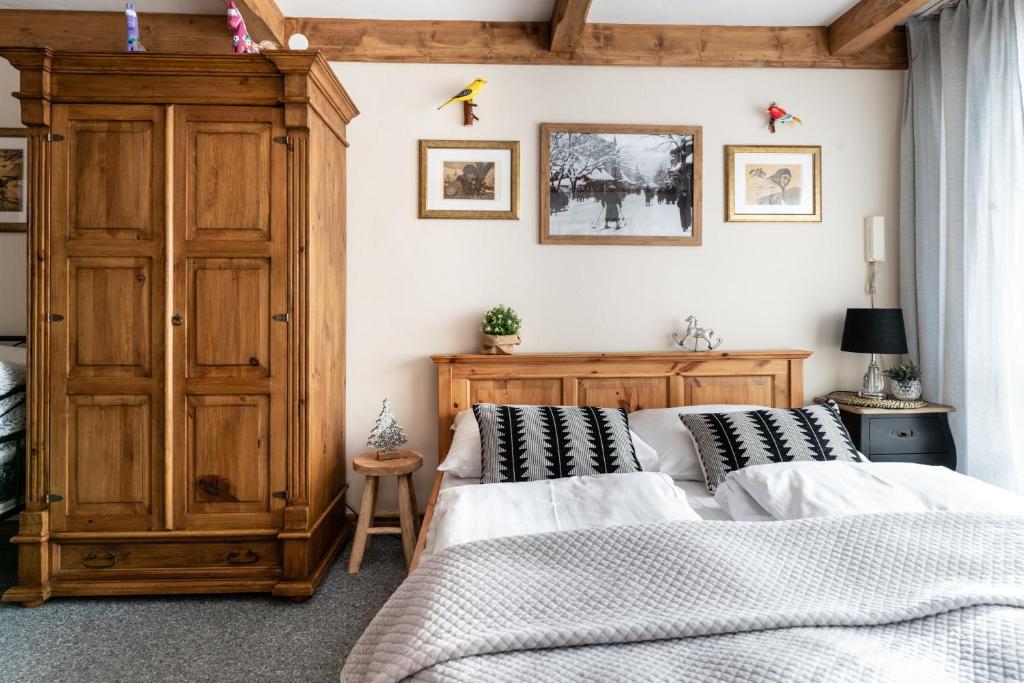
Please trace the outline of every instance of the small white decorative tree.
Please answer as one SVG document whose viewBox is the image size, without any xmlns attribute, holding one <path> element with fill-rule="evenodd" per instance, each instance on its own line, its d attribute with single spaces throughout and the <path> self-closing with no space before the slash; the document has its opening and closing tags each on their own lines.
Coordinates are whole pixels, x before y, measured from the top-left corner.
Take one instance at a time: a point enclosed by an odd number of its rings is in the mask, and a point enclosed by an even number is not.
<svg viewBox="0 0 1024 683">
<path fill-rule="evenodd" d="M 385 459 L 388 454 L 392 453 L 408 441 L 401 426 L 397 421 L 392 411 L 390 400 L 386 398 L 383 401 L 383 406 L 367 442 L 367 446 L 374 449 L 378 452 L 378 458 Z"/>
</svg>

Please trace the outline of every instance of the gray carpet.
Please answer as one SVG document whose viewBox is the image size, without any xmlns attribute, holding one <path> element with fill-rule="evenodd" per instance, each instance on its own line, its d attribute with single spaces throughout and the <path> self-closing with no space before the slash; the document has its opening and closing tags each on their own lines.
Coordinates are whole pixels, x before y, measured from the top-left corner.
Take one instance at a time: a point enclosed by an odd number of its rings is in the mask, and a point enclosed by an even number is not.
<svg viewBox="0 0 1024 683">
<path fill-rule="evenodd" d="M 336 681 L 344 659 L 366 625 L 404 578 L 404 562 L 398 537 L 374 537 L 359 574 L 352 577 L 346 572 L 348 549 L 342 552 L 315 596 L 302 605 L 264 595 L 130 598 L 56 598 L 36 610 L 5 604 L 0 609 L 0 680 L 7 681 Z M 0 586 L 4 589 L 16 582 L 16 559 L 13 546 L 0 537 Z"/>
</svg>

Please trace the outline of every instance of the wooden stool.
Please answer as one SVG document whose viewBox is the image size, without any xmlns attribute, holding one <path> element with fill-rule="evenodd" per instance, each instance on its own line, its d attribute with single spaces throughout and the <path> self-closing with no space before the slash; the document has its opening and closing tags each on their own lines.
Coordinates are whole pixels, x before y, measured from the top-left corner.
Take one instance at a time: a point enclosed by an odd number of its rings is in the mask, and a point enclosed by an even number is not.
<svg viewBox="0 0 1024 683">
<path fill-rule="evenodd" d="M 357 527 L 348 568 L 348 573 L 353 574 L 359 571 L 368 540 L 369 535 L 382 534 L 401 534 L 407 570 L 411 564 L 418 531 L 417 505 L 411 474 L 422 467 L 422 455 L 413 451 L 399 451 L 400 457 L 378 461 L 376 451 L 359 454 L 353 461 L 353 469 L 366 477 L 363 489 Z M 380 476 L 397 476 L 400 527 L 377 527 L 373 525 Z"/>
</svg>

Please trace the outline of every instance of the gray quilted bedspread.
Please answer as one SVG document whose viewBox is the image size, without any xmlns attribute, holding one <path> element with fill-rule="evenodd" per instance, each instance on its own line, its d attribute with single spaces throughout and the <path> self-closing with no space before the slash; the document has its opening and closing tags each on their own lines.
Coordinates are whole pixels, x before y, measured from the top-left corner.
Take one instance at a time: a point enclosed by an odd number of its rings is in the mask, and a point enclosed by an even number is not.
<svg viewBox="0 0 1024 683">
<path fill-rule="evenodd" d="M 25 369 L 23 364 L 4 362 L 0 361 L 0 437 L 21 431 L 25 425 Z"/>
<path fill-rule="evenodd" d="M 865 515 L 784 522 L 670 522 L 505 538 L 456 546 L 425 560 L 379 612 L 346 660 L 342 681 L 589 681 L 604 680 L 771 681 L 1024 681 L 1024 518 L 938 512 L 934 513 Z"/>
</svg>

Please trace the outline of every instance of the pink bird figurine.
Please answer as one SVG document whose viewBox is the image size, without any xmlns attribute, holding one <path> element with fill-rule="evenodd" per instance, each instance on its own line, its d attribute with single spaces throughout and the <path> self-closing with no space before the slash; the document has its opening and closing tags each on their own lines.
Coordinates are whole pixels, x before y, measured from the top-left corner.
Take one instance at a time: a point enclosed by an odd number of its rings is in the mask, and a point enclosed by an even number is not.
<svg viewBox="0 0 1024 683">
<path fill-rule="evenodd" d="M 776 124 L 783 124 L 793 122 L 803 126 L 802 119 L 791 114 L 773 102 L 767 107 L 766 112 L 769 117 L 768 129 L 770 133 L 776 133 Z"/>
<path fill-rule="evenodd" d="M 256 45 L 248 33 L 244 20 L 234 1 L 229 1 L 227 4 L 227 24 L 229 29 L 233 32 L 232 43 L 234 53 L 258 53 L 262 50 Z"/>
</svg>

